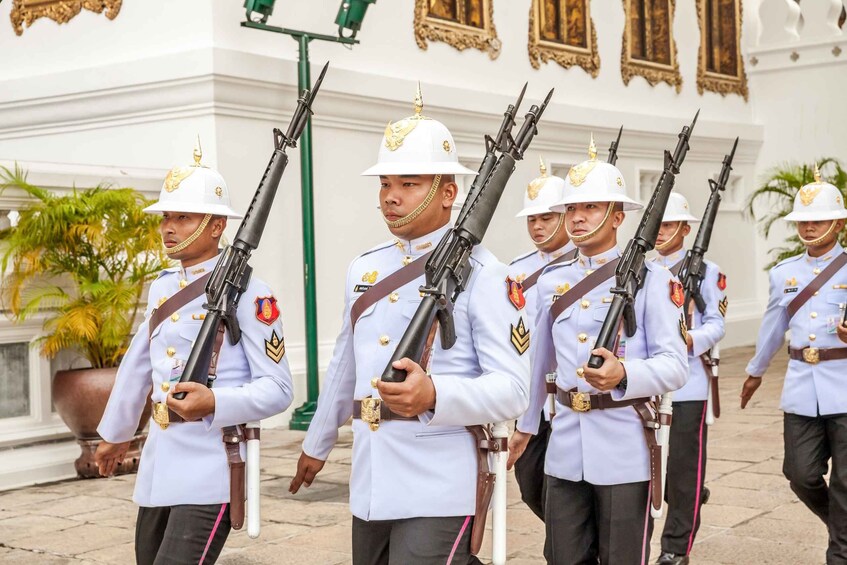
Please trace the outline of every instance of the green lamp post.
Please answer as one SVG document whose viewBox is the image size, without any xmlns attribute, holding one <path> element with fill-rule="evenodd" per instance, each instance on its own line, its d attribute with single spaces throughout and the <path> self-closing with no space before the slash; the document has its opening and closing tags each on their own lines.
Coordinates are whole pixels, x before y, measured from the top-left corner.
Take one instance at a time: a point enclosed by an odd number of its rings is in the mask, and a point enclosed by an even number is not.
<svg viewBox="0 0 847 565">
<path fill-rule="evenodd" d="M 307 375 L 307 399 L 303 405 L 295 409 L 290 422 L 290 429 L 307 430 L 316 409 L 319 387 L 315 250 L 311 118 L 309 118 L 300 140 L 302 220 L 306 325 Z M 358 43 L 355 37 L 361 26 L 368 6 L 377 0 L 343 0 L 335 22 L 339 27 L 335 36 L 290 29 L 267 25 L 267 20 L 273 12 L 275 0 L 246 0 L 244 4 L 246 11 L 246 20 L 240 24 L 245 27 L 289 35 L 298 43 L 299 50 L 298 65 L 298 92 L 311 86 L 308 44 L 314 40 L 328 41 L 349 45 Z M 345 36 L 343 30 L 349 30 L 350 34 Z"/>
</svg>

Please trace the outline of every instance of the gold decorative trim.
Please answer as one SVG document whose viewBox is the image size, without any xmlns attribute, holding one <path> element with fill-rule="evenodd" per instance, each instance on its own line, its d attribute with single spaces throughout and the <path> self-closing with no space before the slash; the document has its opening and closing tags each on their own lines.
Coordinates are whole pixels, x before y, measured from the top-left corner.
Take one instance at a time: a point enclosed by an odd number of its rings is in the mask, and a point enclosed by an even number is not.
<svg viewBox="0 0 847 565">
<path fill-rule="evenodd" d="M 740 73 L 736 76 L 714 73 L 706 71 L 706 35 L 704 27 L 706 22 L 705 13 L 705 0 L 697 0 L 697 10 L 698 24 L 701 34 L 701 40 L 698 59 L 697 88 L 700 95 L 707 91 L 718 93 L 725 97 L 729 94 L 737 94 L 747 101 L 749 95 L 746 72 L 743 57 L 741 52 L 742 20 L 743 13 L 742 0 L 736 0 L 736 30 L 737 68 Z"/>
<path fill-rule="evenodd" d="M 622 45 L 621 68 L 622 77 L 624 84 L 628 85 L 631 79 L 636 76 L 640 76 L 646 79 L 651 86 L 664 82 L 674 87 L 677 93 L 681 92 L 683 80 L 679 68 L 677 47 L 673 32 L 673 22 L 675 11 L 675 0 L 668 0 L 668 26 L 670 45 L 670 65 L 666 65 L 649 61 L 630 58 L 631 27 L 630 22 L 630 0 L 623 0 L 625 23 Z"/>
<path fill-rule="evenodd" d="M 122 0 L 14 0 L 10 16 L 11 21 L 16 34 L 20 36 L 23 32 L 23 25 L 30 27 L 35 20 L 45 17 L 49 18 L 60 24 L 67 23 L 76 16 L 84 9 L 99 13 L 106 11 L 106 17 L 111 20 L 116 19 L 122 4 Z"/>
<path fill-rule="evenodd" d="M 585 0 L 586 17 L 590 34 L 588 38 L 588 48 L 583 48 L 560 44 L 542 39 L 539 28 L 541 4 L 542 0 L 532 0 L 529 17 L 529 32 L 528 51 L 530 62 L 533 68 L 539 69 L 541 62 L 547 63 L 552 60 L 561 66 L 567 69 L 575 65 L 581 67 L 595 79 L 599 74 L 600 66 L 600 59 L 597 47 L 596 29 L 591 16 L 589 0 Z"/>
<path fill-rule="evenodd" d="M 484 24 L 482 29 L 460 23 L 429 16 L 431 0 L 415 0 L 414 30 L 416 42 L 420 49 L 427 50 L 428 46 L 427 40 L 444 42 L 461 51 L 467 48 L 473 48 L 487 53 L 492 61 L 500 55 L 502 45 L 497 35 L 493 20 L 493 0 L 483 0 L 483 10 Z"/>
</svg>

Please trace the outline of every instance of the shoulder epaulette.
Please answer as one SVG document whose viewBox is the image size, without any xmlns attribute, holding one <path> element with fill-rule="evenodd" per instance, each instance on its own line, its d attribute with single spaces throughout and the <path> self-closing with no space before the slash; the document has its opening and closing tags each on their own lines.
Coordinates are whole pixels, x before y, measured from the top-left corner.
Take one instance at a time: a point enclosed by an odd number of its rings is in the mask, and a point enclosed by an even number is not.
<svg viewBox="0 0 847 565">
<path fill-rule="evenodd" d="M 513 265 L 518 262 L 530 257 L 534 255 L 537 251 L 534 250 L 518 256 L 512 260 L 509 264 L 509 266 Z"/>
</svg>

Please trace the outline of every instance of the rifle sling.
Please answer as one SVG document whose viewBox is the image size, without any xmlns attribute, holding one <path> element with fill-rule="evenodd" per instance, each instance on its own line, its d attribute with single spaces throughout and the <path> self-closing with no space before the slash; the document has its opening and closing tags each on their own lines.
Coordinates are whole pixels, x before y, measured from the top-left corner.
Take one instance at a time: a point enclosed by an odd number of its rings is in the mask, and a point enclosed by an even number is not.
<svg viewBox="0 0 847 565">
<path fill-rule="evenodd" d="M 391 274 L 370 288 L 357 298 L 351 308 L 351 327 L 355 328 L 355 326 L 359 318 L 369 307 L 399 288 L 421 276 L 424 272 L 426 263 L 432 252 L 432 250 L 409 264 Z"/>
<path fill-rule="evenodd" d="M 209 272 L 191 283 L 169 298 L 152 312 L 149 321 L 149 338 L 152 339 L 154 330 L 166 319 L 191 302 L 200 296 L 204 294 L 206 284 L 213 273 Z"/>
<path fill-rule="evenodd" d="M 550 266 L 575 259 L 578 254 L 578 249 L 575 249 L 570 252 L 566 253 L 559 257 L 549 262 L 533 273 L 523 281 L 522 286 L 524 292 L 526 292 L 536 284 L 544 269 Z"/>
<path fill-rule="evenodd" d="M 787 306 L 787 310 L 790 320 L 800 309 L 815 293 L 819 291 L 828 280 L 847 263 L 847 253 L 842 252 L 793 299 Z"/>
<path fill-rule="evenodd" d="M 554 322 L 562 312 L 582 297 L 590 292 L 604 281 L 611 277 L 620 261 L 620 256 L 604 265 L 587 276 L 564 294 L 557 299 L 550 308 L 551 321 Z"/>
</svg>

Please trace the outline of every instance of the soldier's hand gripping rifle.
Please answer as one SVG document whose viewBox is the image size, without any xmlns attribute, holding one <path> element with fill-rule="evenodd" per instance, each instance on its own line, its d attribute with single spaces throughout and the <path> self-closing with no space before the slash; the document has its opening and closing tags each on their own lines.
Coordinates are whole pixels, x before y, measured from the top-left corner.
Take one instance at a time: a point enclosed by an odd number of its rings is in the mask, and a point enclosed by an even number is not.
<svg viewBox="0 0 847 565">
<path fill-rule="evenodd" d="M 692 301 L 701 314 L 705 312 L 706 304 L 701 292 L 701 285 L 706 273 L 705 254 L 708 250 L 712 232 L 722 198 L 721 193 L 726 188 L 732 169 L 732 163 L 739 139 L 735 139 L 731 152 L 724 157 L 722 168 L 716 180 L 709 179 L 711 192 L 693 247 L 687 251 L 679 272 L 679 278 L 684 288 L 684 312 L 688 318 Z M 703 360 L 710 384 L 707 399 L 707 423 L 712 424 L 720 412 L 717 390 L 718 385 L 717 376 L 719 355 L 717 345 L 711 352 L 704 354 Z"/>
<path fill-rule="evenodd" d="M 395 369 L 392 364 L 405 357 L 425 366 L 424 353 L 437 318 L 442 347 L 447 350 L 454 345 L 456 338 L 452 315 L 452 305 L 465 288 L 471 273 L 470 255 L 474 247 L 481 242 L 507 183 L 514 170 L 516 161 L 520 160 L 537 132 L 537 124 L 553 93 L 551 89 L 541 106 L 533 105 L 527 113 L 518 134 L 512 138 L 511 132 L 516 109 L 511 104 L 505 115 L 501 132 L 496 140 L 486 139 L 487 150 L 491 155 L 500 152 L 493 165 L 489 165 L 491 158 L 487 154 L 456 223 L 442 238 L 425 266 L 425 285 L 420 288 L 423 298 L 381 377 L 384 382 L 404 382 L 407 371 Z"/>
<path fill-rule="evenodd" d="M 642 217 L 636 233 L 627 246 L 615 272 L 616 286 L 610 290 L 614 296 L 594 347 L 615 351 L 618 332 L 622 322 L 627 336 L 631 337 L 636 332 L 636 321 L 634 311 L 635 296 L 643 282 L 645 258 L 646 253 L 654 248 L 669 197 L 677 175 L 689 149 L 689 140 L 699 114 L 699 110 L 690 126 L 684 126 L 679 135 L 679 140 L 673 154 L 666 150 L 664 156 L 664 169 Z M 588 366 L 595 369 L 600 368 L 603 363 L 603 357 L 593 354 L 588 361 Z"/>
<path fill-rule="evenodd" d="M 205 289 L 207 302 L 203 305 L 207 312 L 179 382 L 196 382 L 208 385 L 210 367 L 216 347 L 215 343 L 222 323 L 226 329 L 231 343 L 235 345 L 240 339 L 241 333 L 237 318 L 238 303 L 250 280 L 252 269 L 248 262 L 252 253 L 258 246 L 263 232 L 281 179 L 288 162 L 287 148 L 295 146 L 312 112 L 311 105 L 319 89 L 328 67 L 328 62 L 324 67 L 312 90 L 303 89 L 286 134 L 274 128 L 274 150 L 268 165 L 232 244 L 222 252 Z M 181 400 L 185 397 L 186 392 L 177 392 L 174 397 Z"/>
</svg>

